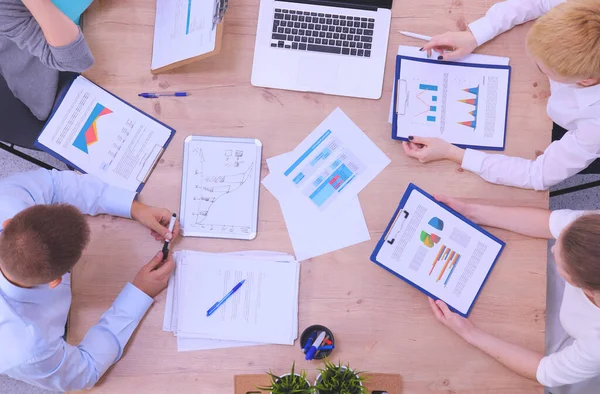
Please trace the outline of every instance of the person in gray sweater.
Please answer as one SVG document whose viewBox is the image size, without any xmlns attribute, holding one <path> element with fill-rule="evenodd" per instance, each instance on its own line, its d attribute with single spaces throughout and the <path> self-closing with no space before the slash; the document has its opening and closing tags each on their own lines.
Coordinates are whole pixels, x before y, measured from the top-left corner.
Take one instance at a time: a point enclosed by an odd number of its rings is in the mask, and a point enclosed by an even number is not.
<svg viewBox="0 0 600 394">
<path fill-rule="evenodd" d="M 0 84 L 8 87 L 15 97 L 9 97 L 5 94 L 0 97 L 0 112 L 9 108 L 19 108 L 9 100 L 19 99 L 39 121 L 45 121 L 53 108 L 59 87 L 61 72 L 82 72 L 92 66 L 94 59 L 79 27 L 49 0 L 0 0 L 0 75 L 4 80 Z M 13 112 L 10 117 L 16 120 L 19 116 Z"/>
</svg>

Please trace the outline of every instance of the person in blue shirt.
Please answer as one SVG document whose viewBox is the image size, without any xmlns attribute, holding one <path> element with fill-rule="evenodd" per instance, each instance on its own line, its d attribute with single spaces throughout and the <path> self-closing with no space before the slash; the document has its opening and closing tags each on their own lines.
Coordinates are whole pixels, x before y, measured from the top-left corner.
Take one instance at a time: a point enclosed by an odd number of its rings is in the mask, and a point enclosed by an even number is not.
<svg viewBox="0 0 600 394">
<path fill-rule="evenodd" d="M 128 341 L 157 295 L 165 288 L 175 264 L 169 255 L 163 263 L 163 252 L 157 253 L 150 262 L 142 267 L 131 283 L 127 283 L 112 305 L 89 331 L 77 346 L 68 345 L 63 338 L 71 300 L 70 271 L 80 258 L 90 239 L 90 229 L 83 214 L 93 215 L 106 214 L 134 219 L 149 228 L 156 239 L 174 239 L 179 234 L 179 225 L 171 232 L 166 228 L 172 214 L 168 210 L 147 206 L 136 200 L 136 193 L 109 186 L 91 175 L 79 175 L 73 172 L 40 170 L 0 179 L 0 373 L 45 389 L 67 391 L 92 388 L 111 365 L 119 360 Z"/>
</svg>

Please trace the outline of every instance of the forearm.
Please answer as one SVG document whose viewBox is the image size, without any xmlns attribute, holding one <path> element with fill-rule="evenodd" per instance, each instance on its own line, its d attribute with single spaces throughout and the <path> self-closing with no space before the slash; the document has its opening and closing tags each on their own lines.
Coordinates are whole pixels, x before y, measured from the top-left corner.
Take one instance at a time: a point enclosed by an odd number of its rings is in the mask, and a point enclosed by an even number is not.
<svg viewBox="0 0 600 394">
<path fill-rule="evenodd" d="M 476 347 L 514 372 L 529 379 L 536 380 L 537 369 L 544 355 L 528 349 L 502 340 L 475 328 L 463 337 L 467 342 Z"/>
<path fill-rule="evenodd" d="M 29 10 L 41 28 L 48 44 L 54 47 L 60 47 L 68 45 L 74 41 L 79 36 L 79 27 L 73 22 L 63 13 L 49 0 L 23 0 L 24 4 Z"/>
<path fill-rule="evenodd" d="M 538 238 L 552 239 L 553 237 L 550 231 L 549 222 L 551 211 L 546 209 L 526 207 L 509 207 L 489 205 L 473 204 L 470 209 L 471 209 L 470 215 L 475 222 L 482 225 L 499 228 L 525 235 Z"/>
</svg>

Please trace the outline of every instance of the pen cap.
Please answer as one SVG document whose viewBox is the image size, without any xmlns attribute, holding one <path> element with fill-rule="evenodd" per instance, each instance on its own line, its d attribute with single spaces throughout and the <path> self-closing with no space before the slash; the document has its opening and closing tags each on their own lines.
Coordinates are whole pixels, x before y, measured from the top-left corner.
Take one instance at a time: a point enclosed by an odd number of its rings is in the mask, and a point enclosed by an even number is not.
<svg viewBox="0 0 600 394">
<path fill-rule="evenodd" d="M 313 325 L 306 328 L 303 332 L 300 337 L 299 345 L 301 350 L 303 350 L 311 334 L 315 331 L 320 332 L 325 331 L 329 340 L 330 340 L 332 345 L 335 345 L 335 339 L 333 334 L 331 330 L 324 326 L 320 325 Z M 319 351 L 313 359 L 318 360 L 325 358 L 331 354 L 333 350 L 327 350 L 323 351 Z M 313 343 L 311 347 L 315 346 L 315 354 L 320 344 Z M 306 352 L 307 356 L 310 349 L 310 347 Z"/>
</svg>

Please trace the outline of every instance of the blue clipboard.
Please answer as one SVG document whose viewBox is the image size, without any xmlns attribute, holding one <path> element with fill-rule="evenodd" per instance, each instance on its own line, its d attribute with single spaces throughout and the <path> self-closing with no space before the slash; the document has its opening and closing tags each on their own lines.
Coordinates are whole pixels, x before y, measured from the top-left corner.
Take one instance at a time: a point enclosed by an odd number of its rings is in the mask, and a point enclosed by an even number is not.
<svg viewBox="0 0 600 394">
<path fill-rule="evenodd" d="M 377 260 L 377 256 L 381 248 L 388 238 L 388 234 L 396 221 L 402 219 L 404 213 L 403 209 L 412 191 L 417 191 L 439 206 L 446 210 L 499 244 L 500 248 L 478 291 L 470 305 L 466 313 L 462 313 L 448 304 L 448 307 L 453 311 L 464 317 L 468 317 L 469 314 L 489 276 L 495 265 L 505 246 L 504 242 L 446 205 L 439 202 L 429 194 L 412 183 L 410 183 L 401 200 L 398 207 L 371 255 L 370 260 L 386 270 L 427 295 L 435 300 L 439 299 L 438 298 L 413 282 L 404 277 Z"/>
<path fill-rule="evenodd" d="M 448 61 L 443 61 L 443 65 L 455 65 L 463 67 L 494 69 L 501 69 L 508 70 L 508 79 L 507 96 L 506 100 L 507 108 L 505 116 L 504 135 L 502 147 L 495 147 L 471 145 L 459 144 L 453 144 L 461 148 L 468 148 L 482 150 L 501 151 L 505 150 L 507 121 L 508 117 L 508 105 L 510 94 L 511 65 L 494 65 L 484 64 L 464 63 Z M 396 60 L 396 64 L 394 84 L 392 130 L 392 139 L 403 141 L 408 141 L 408 139 L 397 135 L 397 130 L 398 126 L 397 121 L 398 115 L 397 110 L 398 86 L 398 82 L 400 75 L 402 59 L 425 63 L 433 63 L 438 64 L 442 62 L 432 59 L 425 59 L 401 55 L 397 55 Z"/>
<path fill-rule="evenodd" d="M 90 82 L 102 90 L 133 109 L 151 119 L 170 130 L 171 132 L 169 137 L 162 148 L 162 152 L 160 152 L 154 162 L 150 167 L 148 172 L 145 177 L 144 182 L 141 182 L 136 192 L 140 193 L 154 169 L 160 158 L 172 140 L 176 132 L 176 130 L 130 104 L 98 85 L 86 78 Z M 76 74 L 67 84 L 59 94 L 51 113 L 40 133 L 40 136 L 54 116 L 64 99 L 74 81 L 81 76 L 83 78 L 83 76 Z M 59 154 L 39 142 L 39 136 L 34 145 L 34 146 L 46 152 L 71 167 L 82 173 L 87 173 L 76 165 Z"/>
</svg>

